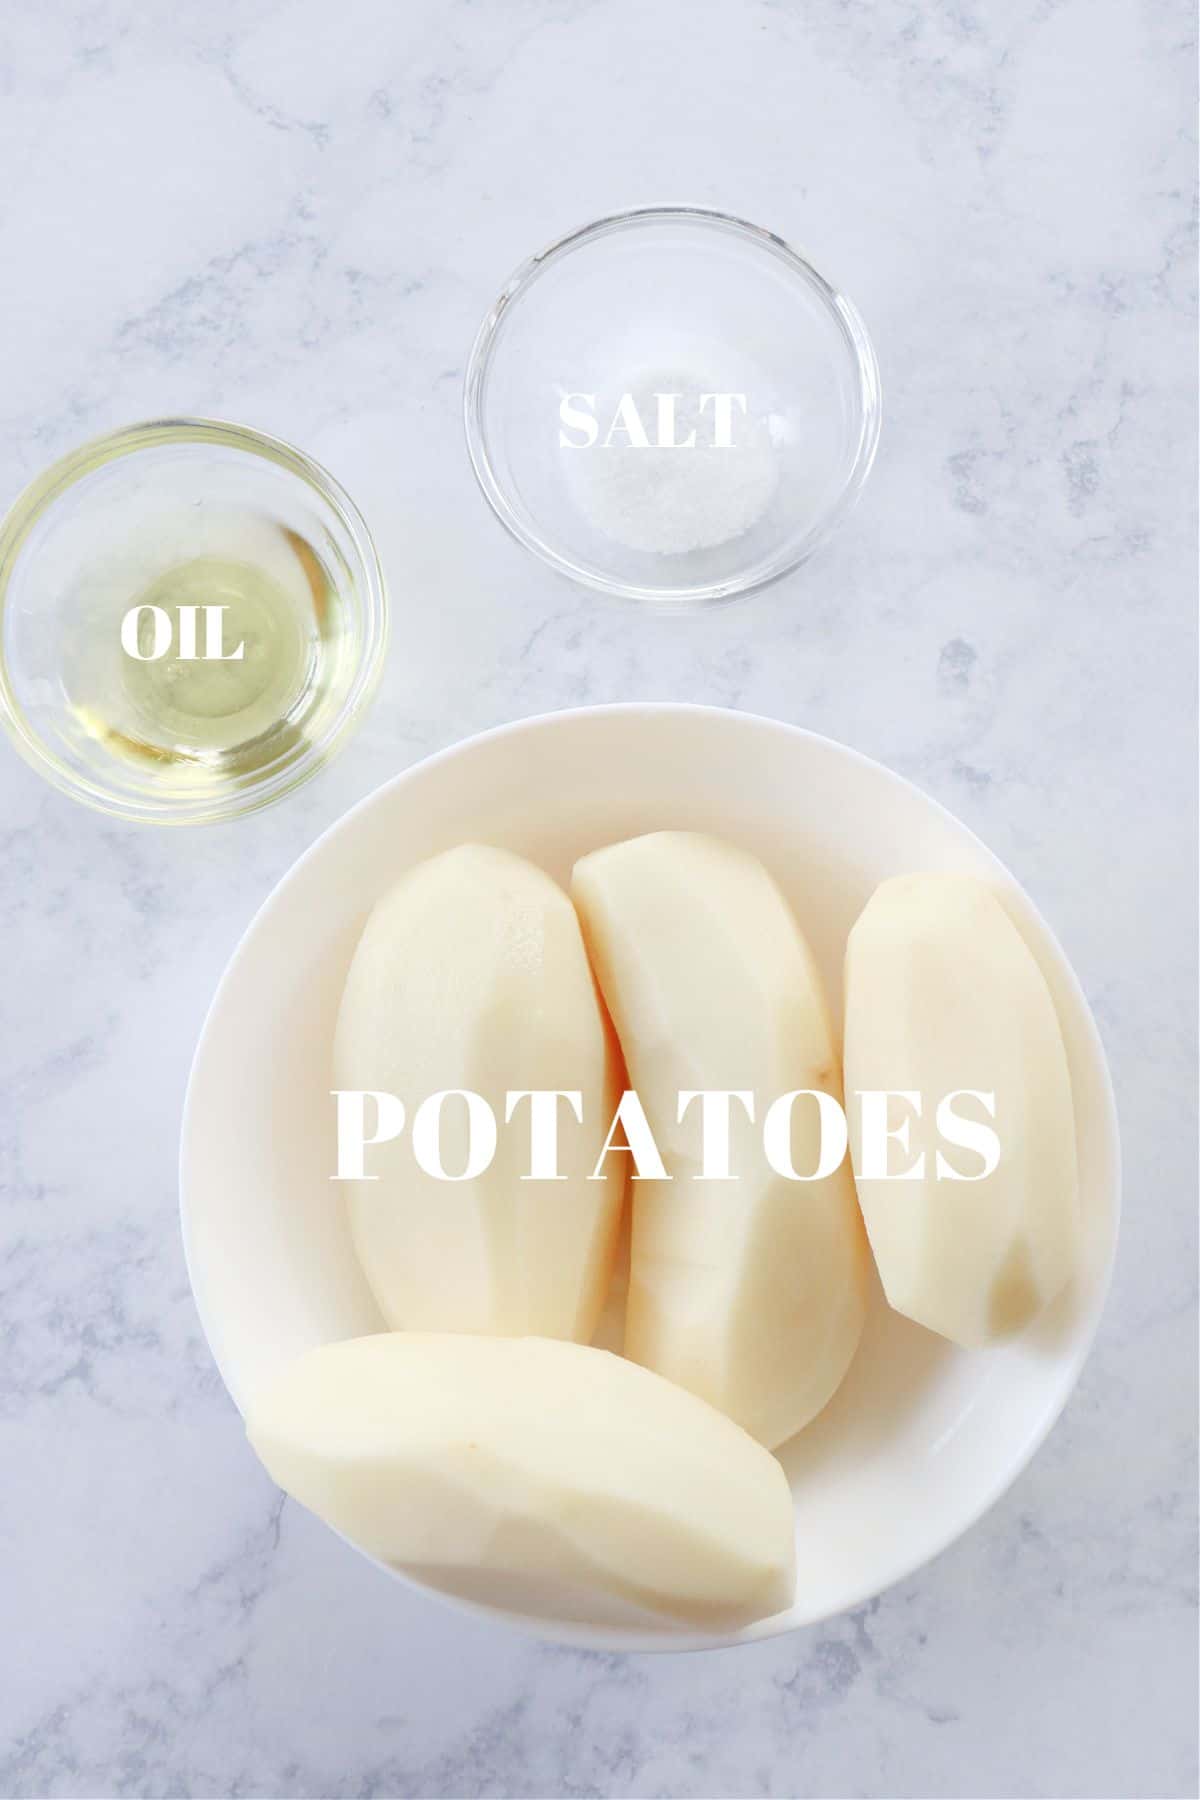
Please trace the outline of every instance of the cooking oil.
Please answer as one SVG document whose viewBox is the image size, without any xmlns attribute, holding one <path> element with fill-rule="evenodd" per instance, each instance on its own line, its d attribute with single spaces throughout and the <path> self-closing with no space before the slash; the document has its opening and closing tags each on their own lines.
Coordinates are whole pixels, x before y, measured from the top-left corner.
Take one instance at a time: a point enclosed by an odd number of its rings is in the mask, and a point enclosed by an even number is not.
<svg viewBox="0 0 1200 1800">
<path fill-rule="evenodd" d="M 124 684 L 142 739 L 182 754 L 200 751 L 230 751 L 262 735 L 294 711 L 313 676 L 320 645 L 313 605 L 286 590 L 267 570 L 248 562 L 202 556 L 168 570 L 134 602 L 138 656 L 126 653 L 123 668 Z M 181 655 L 188 624 L 216 608 L 221 610 L 214 654 L 206 654 L 208 633 L 202 631 L 194 653 Z M 161 617 L 167 621 L 171 651 L 154 657 L 155 633 Z"/>
<path fill-rule="evenodd" d="M 204 532 L 164 533 L 158 547 L 144 542 L 96 574 L 89 629 L 83 636 L 72 685 L 77 723 L 112 754 L 155 768 L 155 779 L 183 785 L 200 774 L 238 779 L 299 754 L 319 723 L 340 652 L 340 582 L 310 539 L 281 520 L 242 516 L 206 521 Z M 184 542 L 197 553 L 177 555 Z"/>
</svg>

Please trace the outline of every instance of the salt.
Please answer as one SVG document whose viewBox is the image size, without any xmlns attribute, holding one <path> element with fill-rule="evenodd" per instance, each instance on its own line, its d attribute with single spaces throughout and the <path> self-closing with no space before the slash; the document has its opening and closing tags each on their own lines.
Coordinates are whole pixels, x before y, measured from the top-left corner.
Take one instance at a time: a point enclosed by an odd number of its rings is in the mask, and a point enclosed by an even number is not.
<svg viewBox="0 0 1200 1800">
<path fill-rule="evenodd" d="M 778 456 L 764 416 L 752 410 L 753 395 L 746 395 L 746 410 L 717 403 L 719 384 L 690 372 L 671 369 L 640 376 L 629 388 L 638 418 L 645 423 L 649 444 L 633 443 L 629 431 L 599 433 L 594 444 L 566 453 L 565 470 L 580 509 L 593 527 L 630 549 L 664 555 L 681 555 L 722 545 L 744 534 L 766 513 L 779 480 Z M 668 448 L 656 441 L 655 423 L 670 419 L 670 407 L 660 411 L 659 395 L 674 395 L 673 442 Z M 732 423 L 732 442 L 723 441 Z"/>
</svg>

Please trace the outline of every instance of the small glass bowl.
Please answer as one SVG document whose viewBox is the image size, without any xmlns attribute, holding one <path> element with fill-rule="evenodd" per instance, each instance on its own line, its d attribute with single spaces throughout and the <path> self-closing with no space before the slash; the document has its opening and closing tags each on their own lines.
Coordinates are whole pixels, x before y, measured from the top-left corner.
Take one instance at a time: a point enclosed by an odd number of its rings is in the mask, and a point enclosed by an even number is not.
<svg viewBox="0 0 1200 1800">
<path fill-rule="evenodd" d="M 375 546 L 359 511 L 337 482 L 305 454 L 270 436 L 227 422 L 180 417 L 131 426 L 71 452 L 31 484 L 0 526 L 0 716 L 25 760 L 61 791 L 117 818 L 156 824 L 194 824 L 228 819 L 260 809 L 302 784 L 331 758 L 361 718 L 379 680 L 387 637 L 387 594 Z M 303 678 L 283 692 L 280 715 L 223 744 L 167 748 L 139 722 L 120 633 L 125 610 L 149 597 L 180 566 L 202 571 L 193 593 L 203 593 L 205 568 L 258 570 L 296 613 L 292 646 Z"/>
<path fill-rule="evenodd" d="M 780 578 L 802 563 L 851 506 L 871 469 L 882 414 L 878 368 L 870 339 L 855 307 L 781 238 L 741 219 L 695 206 L 655 206 L 617 214 L 574 231 L 517 270 L 480 327 L 467 368 L 464 398 L 466 440 L 478 482 L 496 515 L 515 538 L 560 571 L 594 588 L 640 601 L 687 605 L 728 600 Z M 656 401 L 663 379 L 688 411 L 675 441 L 684 440 L 704 395 L 730 394 L 743 401 L 732 446 L 716 447 L 711 424 L 695 449 L 671 447 Z M 623 395 L 631 395 L 651 445 L 631 448 L 628 411 L 616 425 Z M 596 418 L 597 441 L 585 446 L 584 411 Z M 683 456 L 725 460 L 682 465 Z"/>
</svg>

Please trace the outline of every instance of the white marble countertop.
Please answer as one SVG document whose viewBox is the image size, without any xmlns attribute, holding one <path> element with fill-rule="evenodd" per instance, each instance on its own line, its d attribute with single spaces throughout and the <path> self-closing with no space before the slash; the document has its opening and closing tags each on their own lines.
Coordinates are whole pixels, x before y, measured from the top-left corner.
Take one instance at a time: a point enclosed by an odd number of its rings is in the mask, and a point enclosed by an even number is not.
<svg viewBox="0 0 1200 1800">
<path fill-rule="evenodd" d="M 0 1086 L 0 1791 L 3 1796 L 1194 1795 L 1195 1184 L 1193 1127 L 1193 613 L 1191 8 L 1178 0 L 1013 0 L 1013 4 L 590 4 L 583 0 L 389 7 L 384 0 L 211 0 L 205 7 L 16 2 L 0 40 L 4 277 L 0 285 L 0 505 L 55 454 L 118 422 L 181 410 L 239 417 L 306 445 L 347 483 L 376 527 L 394 592 L 395 631 L 383 690 L 361 733 L 330 773 L 256 822 L 159 836 L 113 825 L 52 794 L 5 749 L 0 756 L 0 898 L 4 952 Z M 1002 1503 L 940 1561 L 849 1617 L 777 1642 L 707 1656 L 633 1660 L 545 1648 L 397 1589 L 274 1491 L 251 1457 L 201 1337 L 184 1272 L 176 1217 L 176 1136 L 189 1059 L 216 977 L 253 910 L 298 852 L 352 801 L 429 750 L 521 713 L 623 697 L 699 698 L 802 722 L 888 762 L 949 804 L 1010 864 L 1059 932 L 1095 1007 L 1117 1080 L 1127 1167 L 1125 1228 L 1111 1304 L 1082 1384 L 1050 1441 Z M 599 212 L 663 197 L 725 206 L 792 236 L 856 298 L 877 339 L 887 397 L 881 459 L 854 520 L 804 571 L 760 598 L 705 616 L 646 617 L 571 588 L 510 544 L 474 490 L 458 420 L 463 359 L 480 315 L 511 268 L 535 247 Z"/>
</svg>

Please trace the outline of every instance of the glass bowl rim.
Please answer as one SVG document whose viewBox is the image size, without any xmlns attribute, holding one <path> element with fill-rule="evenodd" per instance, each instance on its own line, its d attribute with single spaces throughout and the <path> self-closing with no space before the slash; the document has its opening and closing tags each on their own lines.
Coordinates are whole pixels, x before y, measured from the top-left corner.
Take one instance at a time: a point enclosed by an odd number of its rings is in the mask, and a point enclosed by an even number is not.
<svg viewBox="0 0 1200 1800">
<path fill-rule="evenodd" d="M 18 752 L 53 788 L 97 810 L 129 822 L 174 826 L 222 822 L 263 809 L 308 780 L 340 750 L 377 689 L 389 634 L 389 610 L 386 584 L 376 545 L 362 513 L 341 484 L 313 458 L 286 441 L 246 425 L 207 416 L 178 415 L 141 421 L 92 438 L 64 454 L 24 486 L 0 522 L 0 718 Z M 305 483 L 335 515 L 348 536 L 362 584 L 363 648 L 351 683 L 324 735 L 289 767 L 220 796 L 207 796 L 192 804 L 177 798 L 167 807 L 120 794 L 76 771 L 50 748 L 29 721 L 12 687 L 2 634 L 10 580 L 19 554 L 33 527 L 88 473 L 120 458 L 172 444 L 219 445 L 272 462 Z"/>
<path fill-rule="evenodd" d="M 463 389 L 463 418 L 469 458 L 479 486 L 492 511 L 512 537 L 555 569 L 587 587 L 621 598 L 673 611 L 726 603 L 778 581 L 804 563 L 853 506 L 870 472 L 877 450 L 882 418 L 882 397 L 878 360 L 867 328 L 855 304 L 795 247 L 777 233 L 734 214 L 699 204 L 645 204 L 603 216 L 567 233 L 526 259 L 513 273 L 480 323 L 468 360 Z M 607 575 L 553 547 L 513 502 L 492 461 L 485 418 L 485 402 L 493 358 L 505 317 L 546 270 L 587 243 L 647 224 L 700 224 L 767 250 L 815 293 L 837 326 L 857 379 L 859 439 L 846 476 L 831 500 L 798 538 L 789 539 L 766 565 L 711 582 L 679 587 L 648 586 Z"/>
</svg>

